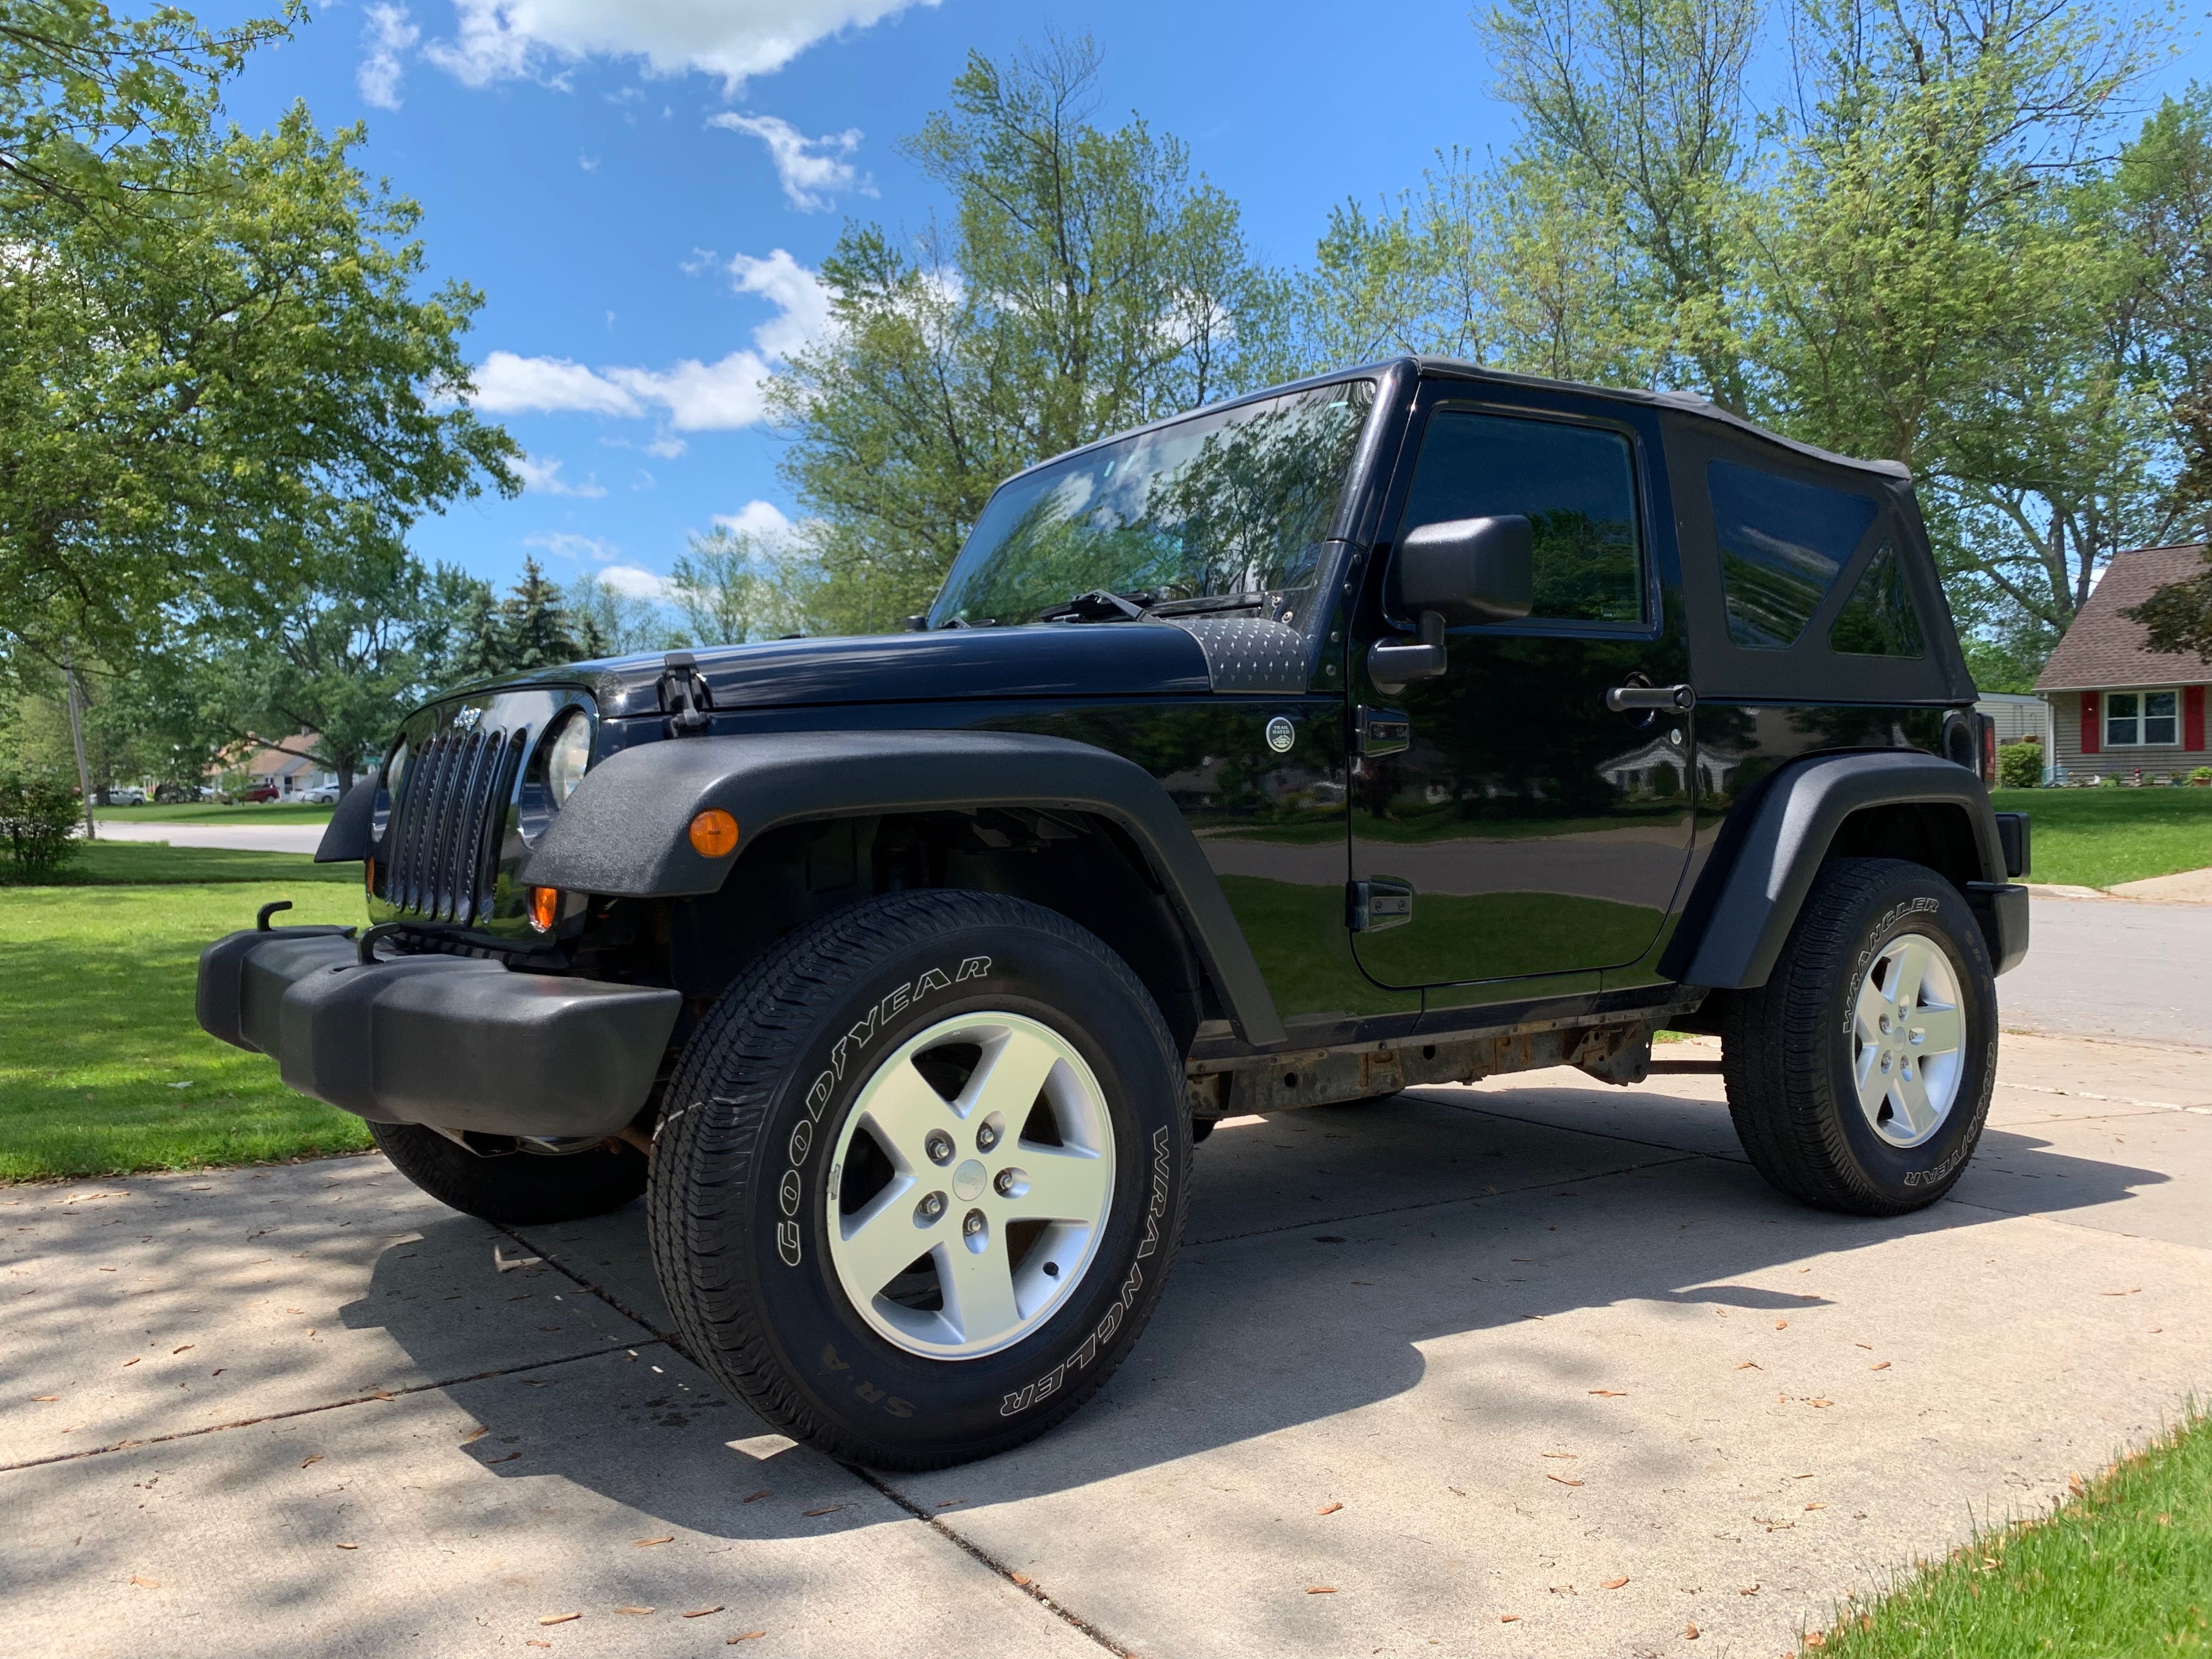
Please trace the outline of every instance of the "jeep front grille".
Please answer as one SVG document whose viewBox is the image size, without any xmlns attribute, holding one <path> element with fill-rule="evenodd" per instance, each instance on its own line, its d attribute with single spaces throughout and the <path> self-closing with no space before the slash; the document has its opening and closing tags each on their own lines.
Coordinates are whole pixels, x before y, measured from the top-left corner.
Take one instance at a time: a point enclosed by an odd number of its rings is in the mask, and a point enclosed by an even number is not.
<svg viewBox="0 0 2212 1659">
<path fill-rule="evenodd" d="M 526 732 L 482 728 L 466 732 L 446 732 L 429 738 L 412 758 L 380 851 L 380 896 L 396 908 L 431 920 L 470 925 L 489 918 L 495 892 L 496 866 L 509 802 L 526 743 Z"/>
</svg>

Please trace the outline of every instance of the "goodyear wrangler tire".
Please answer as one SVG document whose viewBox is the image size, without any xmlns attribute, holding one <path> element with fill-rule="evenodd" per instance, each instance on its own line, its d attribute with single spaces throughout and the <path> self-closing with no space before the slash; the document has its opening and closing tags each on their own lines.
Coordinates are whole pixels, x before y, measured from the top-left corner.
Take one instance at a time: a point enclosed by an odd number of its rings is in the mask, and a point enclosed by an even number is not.
<svg viewBox="0 0 2212 1659">
<path fill-rule="evenodd" d="M 1048 1431 L 1096 1392 L 1136 1340 L 1157 1301 L 1182 1230 L 1191 1146 L 1180 1060 L 1154 1004 L 1129 969 L 1094 936 L 1051 910 L 999 895 L 919 890 L 865 901 L 792 936 L 730 985 L 689 1046 L 668 1090 L 653 1160 L 647 1211 L 655 1265 L 683 1342 L 709 1370 L 775 1426 L 845 1461 L 901 1470 L 937 1468 L 1003 1451 Z"/>
<path fill-rule="evenodd" d="M 1994 975 L 1982 932 L 1957 889 L 1925 866 L 1893 859 L 1848 859 L 1822 866 L 1767 984 L 1731 994 L 1723 1018 L 1723 1073 L 1731 1115 L 1750 1161 L 1778 1190 L 1817 1207 L 1864 1215 L 1893 1215 L 1925 1206 L 1959 1181 L 1984 1129 L 1996 1072 L 1999 1027 Z"/>
</svg>

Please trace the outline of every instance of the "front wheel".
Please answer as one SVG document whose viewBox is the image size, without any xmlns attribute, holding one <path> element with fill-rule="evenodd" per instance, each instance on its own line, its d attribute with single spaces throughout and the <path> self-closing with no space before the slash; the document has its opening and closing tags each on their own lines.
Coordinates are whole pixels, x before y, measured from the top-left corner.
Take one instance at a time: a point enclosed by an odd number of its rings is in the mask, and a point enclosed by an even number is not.
<svg viewBox="0 0 2212 1659">
<path fill-rule="evenodd" d="M 1179 1060 L 1154 1004 L 1127 967 L 1095 937 L 1053 911 L 998 895 L 923 890 L 856 904 L 783 942 L 729 987 L 693 1040 L 670 1086 L 653 1160 L 647 1212 L 656 1266 L 682 1337 L 695 1355 L 771 1423 L 842 1459 L 890 1468 L 933 1468 L 1010 1449 L 1060 1422 L 1101 1385 L 1149 1319 L 1181 1234 L 1190 1153 L 1188 1112 Z"/>
<path fill-rule="evenodd" d="M 1982 1133 L 1996 1074 L 1998 1025 L 1994 974 L 1981 930 L 1957 890 L 1930 868 L 1896 859 L 1833 860 L 1820 869 L 1767 984 L 1731 994 L 1723 1016 L 1723 1073 L 1731 1115 L 1750 1161 L 1778 1190 L 1815 1206 L 1865 1215 L 1895 1215 L 1927 1206 L 1956 1184 Z"/>
</svg>

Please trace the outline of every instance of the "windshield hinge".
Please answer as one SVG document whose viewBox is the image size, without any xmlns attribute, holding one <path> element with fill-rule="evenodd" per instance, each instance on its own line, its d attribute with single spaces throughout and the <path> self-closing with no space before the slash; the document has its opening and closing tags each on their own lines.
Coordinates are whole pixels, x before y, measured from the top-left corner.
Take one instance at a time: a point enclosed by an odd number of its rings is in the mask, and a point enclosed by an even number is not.
<svg viewBox="0 0 2212 1659">
<path fill-rule="evenodd" d="M 708 729 L 711 694 L 702 678 L 696 672 L 695 658 L 687 651 L 668 651 L 664 659 L 664 672 L 658 683 L 657 691 L 659 708 L 670 714 L 669 726 L 671 737 L 705 732 Z"/>
</svg>

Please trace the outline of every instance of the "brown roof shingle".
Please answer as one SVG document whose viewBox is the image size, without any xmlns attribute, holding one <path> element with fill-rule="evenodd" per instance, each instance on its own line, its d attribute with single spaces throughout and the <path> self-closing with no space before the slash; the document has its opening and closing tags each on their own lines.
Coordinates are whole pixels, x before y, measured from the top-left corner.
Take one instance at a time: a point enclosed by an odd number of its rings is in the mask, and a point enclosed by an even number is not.
<svg viewBox="0 0 2212 1659">
<path fill-rule="evenodd" d="M 2212 683 L 2212 665 L 2189 654 L 2154 653 L 2145 647 L 2143 626 L 2118 614 L 2143 602 L 2161 586 L 2199 574 L 2206 569 L 2204 546 L 2198 544 L 2134 550 L 2116 554 L 2035 683 L 2038 692 Z"/>
</svg>

